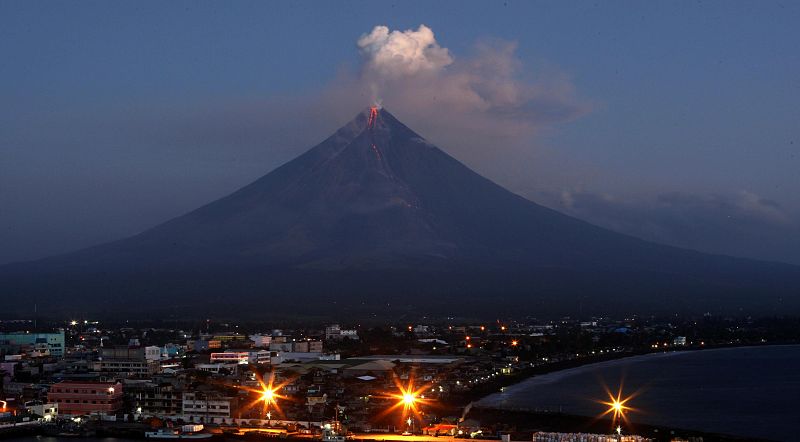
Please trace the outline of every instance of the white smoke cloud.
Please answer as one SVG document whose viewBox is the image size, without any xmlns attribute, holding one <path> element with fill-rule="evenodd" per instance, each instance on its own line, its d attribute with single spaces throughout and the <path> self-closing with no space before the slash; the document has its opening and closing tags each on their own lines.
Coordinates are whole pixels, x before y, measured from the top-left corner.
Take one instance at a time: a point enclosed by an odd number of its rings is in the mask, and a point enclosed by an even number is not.
<svg viewBox="0 0 800 442">
<path fill-rule="evenodd" d="M 357 44 L 364 62 L 358 83 L 368 88 L 374 99 L 383 101 L 389 108 L 416 114 L 429 112 L 424 121 L 432 121 L 448 129 L 471 128 L 491 136 L 512 137 L 532 133 L 539 127 L 574 118 L 590 110 L 588 102 L 578 99 L 570 80 L 561 73 L 552 71 L 539 73 L 537 80 L 524 78 L 526 73 L 523 65 L 515 56 L 516 44 L 508 42 L 478 43 L 473 54 L 457 59 L 452 56 L 449 50 L 438 43 L 432 30 L 423 24 L 417 30 L 393 31 L 385 26 L 375 26 L 371 32 L 360 37 Z"/>
<path fill-rule="evenodd" d="M 421 24 L 417 30 L 391 31 L 385 26 L 377 26 L 368 34 L 364 34 L 357 40 L 357 45 L 366 61 L 366 68 L 383 76 L 396 77 L 416 74 L 420 72 L 437 71 L 452 63 L 453 59 L 447 49 L 439 46 L 431 29 Z"/>
<path fill-rule="evenodd" d="M 356 43 L 363 62 L 358 71 L 343 73 L 324 94 L 322 108 L 359 108 L 373 103 L 382 105 L 419 133 L 480 172 L 492 177 L 504 176 L 500 183 L 512 186 L 529 174 L 532 158 L 538 155 L 535 136 L 559 123 L 571 121 L 591 111 L 594 105 L 579 96 L 569 76 L 553 66 L 540 67 L 534 71 L 516 56 L 517 43 L 497 40 L 477 42 L 470 53 L 454 54 L 437 40 L 433 30 L 423 24 L 415 30 L 392 30 L 385 26 L 377 26 L 357 39 Z"/>
</svg>

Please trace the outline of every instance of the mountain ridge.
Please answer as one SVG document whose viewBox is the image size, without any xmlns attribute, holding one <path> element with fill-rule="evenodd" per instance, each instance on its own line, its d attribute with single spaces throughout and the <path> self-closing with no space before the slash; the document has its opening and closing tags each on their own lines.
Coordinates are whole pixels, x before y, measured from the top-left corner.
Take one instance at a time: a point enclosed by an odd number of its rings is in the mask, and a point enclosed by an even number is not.
<svg viewBox="0 0 800 442">
<path fill-rule="evenodd" d="M 574 305 L 576 299 L 596 292 L 600 306 L 606 293 L 647 307 L 642 292 L 673 293 L 679 304 L 688 302 L 685 291 L 718 300 L 731 299 L 738 305 L 757 305 L 741 295 L 768 293 L 772 308 L 784 305 L 784 298 L 795 304 L 800 282 L 800 267 L 713 255 L 657 244 L 604 229 L 527 200 L 482 177 L 408 128 L 387 111 L 371 106 L 318 145 L 235 192 L 129 238 L 30 263 L 0 267 L 0 293 L 12 291 L 45 296 L 83 296 L 80 301 L 96 299 L 115 292 L 142 292 L 170 303 L 194 293 L 200 302 L 208 291 L 197 284 L 208 280 L 214 291 L 226 291 L 246 305 L 261 296 L 275 299 L 277 291 L 311 301 L 331 295 L 352 306 L 347 297 L 386 298 L 402 291 L 439 305 L 461 297 L 479 305 L 481 297 L 507 293 L 511 304 L 564 295 L 563 304 Z M 378 274 L 383 276 L 397 287 L 384 287 Z"/>
</svg>

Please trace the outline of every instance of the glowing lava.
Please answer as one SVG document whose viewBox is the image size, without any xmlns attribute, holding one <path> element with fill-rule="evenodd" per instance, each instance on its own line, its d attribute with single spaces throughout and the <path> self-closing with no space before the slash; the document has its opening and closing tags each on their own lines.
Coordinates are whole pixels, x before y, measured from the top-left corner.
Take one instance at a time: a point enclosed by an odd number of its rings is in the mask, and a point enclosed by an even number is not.
<svg viewBox="0 0 800 442">
<path fill-rule="evenodd" d="M 379 110 L 377 106 L 371 106 L 369 110 L 369 114 L 367 124 L 367 128 L 371 130 L 374 126 L 377 119 Z M 372 138 L 371 147 L 375 154 L 377 159 L 380 161 L 381 159 L 381 155 L 379 150 L 374 141 L 374 135 L 370 133 L 370 138 Z"/>
<path fill-rule="evenodd" d="M 368 118 L 368 122 L 367 126 L 368 128 L 372 128 L 373 127 L 378 115 L 379 110 L 377 106 L 374 106 L 370 107 L 370 112 Z"/>
</svg>

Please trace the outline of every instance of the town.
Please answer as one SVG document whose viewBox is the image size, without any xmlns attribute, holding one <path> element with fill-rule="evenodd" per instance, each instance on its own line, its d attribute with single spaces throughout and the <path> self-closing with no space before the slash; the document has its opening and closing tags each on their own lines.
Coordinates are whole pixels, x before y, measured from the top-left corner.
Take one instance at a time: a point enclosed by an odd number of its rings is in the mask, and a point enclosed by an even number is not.
<svg viewBox="0 0 800 442">
<path fill-rule="evenodd" d="M 328 324 L 317 327 L 271 328 L 262 325 L 208 320 L 190 324 L 112 324 L 90 319 L 72 319 L 49 325 L 49 332 L 32 320 L 3 321 L 0 336 L 1 428 L 34 429 L 51 434 L 88 434 L 137 435 L 160 428 L 198 428 L 227 434 L 334 438 L 349 435 L 388 434 L 496 438 L 532 429 L 512 423 L 487 420 L 474 401 L 532 375 L 597 361 L 650 352 L 708 348 L 713 346 L 789 342 L 796 338 L 797 320 L 782 319 L 763 320 L 704 317 L 691 319 L 608 318 L 507 321 L 468 323 L 444 320 L 389 326 L 373 326 Z M 545 432 L 537 432 L 538 440 L 550 440 Z M 538 413 L 556 413 L 560 410 L 532 410 Z"/>
</svg>

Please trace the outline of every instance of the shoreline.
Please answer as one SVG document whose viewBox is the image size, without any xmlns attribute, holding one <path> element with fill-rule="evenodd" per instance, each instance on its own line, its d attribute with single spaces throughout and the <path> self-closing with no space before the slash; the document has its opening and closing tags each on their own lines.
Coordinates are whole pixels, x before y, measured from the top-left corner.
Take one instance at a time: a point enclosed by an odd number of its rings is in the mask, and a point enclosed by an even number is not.
<svg viewBox="0 0 800 442">
<path fill-rule="evenodd" d="M 767 347 L 785 347 L 800 346 L 800 343 L 784 343 L 780 344 L 745 345 L 729 346 L 718 346 L 705 348 L 652 352 L 641 354 L 633 354 L 621 357 L 591 362 L 570 367 L 538 374 L 530 376 L 512 384 L 503 386 L 505 389 L 518 387 L 527 382 L 546 375 L 554 375 L 562 373 L 566 375 L 577 373 L 593 367 L 600 367 L 609 366 L 620 361 L 629 360 L 632 362 L 660 357 L 672 357 L 699 351 L 710 352 L 717 351 Z M 475 401 L 474 405 L 481 401 L 501 392 L 498 391 L 482 397 Z M 480 405 L 485 408 L 496 408 L 507 409 L 500 406 Z"/>
<path fill-rule="evenodd" d="M 670 355 L 700 351 L 747 348 L 787 346 L 800 345 L 799 341 L 790 341 L 786 342 L 711 345 L 699 347 L 690 347 L 667 351 L 651 349 L 628 351 L 589 356 L 579 359 L 575 359 L 527 368 L 519 372 L 489 381 L 468 391 L 454 395 L 442 404 L 445 408 L 466 407 L 499 392 L 501 388 L 505 388 L 517 385 L 539 376 L 560 372 L 606 362 L 617 361 L 629 358 L 662 354 Z"/>
<path fill-rule="evenodd" d="M 615 427 L 610 419 L 583 416 L 556 412 L 542 412 L 522 411 L 474 406 L 466 416 L 477 420 L 486 419 L 502 419 L 503 425 L 497 427 L 498 431 L 518 435 L 511 440 L 530 440 L 529 436 L 536 431 L 570 433 L 580 433 L 613 434 Z M 748 441 L 757 442 L 776 442 L 769 439 L 758 438 L 728 434 L 686 429 L 661 425 L 629 423 L 624 430 L 626 434 L 634 434 L 655 440 L 667 442 L 679 437 L 684 439 L 701 437 L 705 441 L 736 442 Z"/>
<path fill-rule="evenodd" d="M 471 408 L 465 417 L 487 422 L 495 417 L 498 422 L 512 421 L 516 426 L 525 425 L 532 426 L 542 431 L 583 432 L 590 428 L 594 431 L 609 432 L 610 420 L 606 427 L 596 424 L 605 420 L 586 416 L 558 412 L 516 408 L 493 405 L 481 405 L 480 401 L 501 392 L 501 389 L 520 385 L 526 381 L 546 375 L 589 367 L 593 365 L 619 361 L 630 358 L 651 357 L 658 355 L 669 356 L 701 351 L 766 347 L 797 346 L 800 342 L 789 341 L 766 343 L 751 343 L 716 345 L 668 350 L 646 349 L 599 355 L 528 368 L 513 375 L 488 382 L 480 387 L 460 395 L 450 405 L 456 409 Z M 749 440 L 770 440 L 735 435 L 641 423 L 631 423 L 639 434 L 661 440 L 670 440 L 665 436 L 703 437 L 707 440 L 736 441 Z M 666 427 L 675 434 L 659 434 L 659 429 L 663 432 Z"/>
<path fill-rule="evenodd" d="M 435 410 L 442 416 L 459 416 L 480 421 L 482 425 L 493 429 L 495 433 L 502 432 L 525 436 L 513 440 L 528 440 L 532 432 L 541 431 L 571 433 L 588 432 L 608 434 L 613 430 L 611 420 L 558 412 L 485 405 L 477 403 L 499 392 L 501 388 L 517 386 L 527 381 L 545 375 L 585 368 L 595 365 L 619 361 L 631 358 L 654 357 L 659 355 L 670 356 L 700 351 L 765 347 L 796 346 L 800 343 L 792 342 L 757 343 L 714 345 L 666 350 L 646 349 L 600 354 L 530 367 L 485 383 L 443 401 Z M 756 440 L 765 441 L 769 440 L 727 434 L 632 422 L 629 427 L 637 434 L 659 440 L 669 440 L 674 437 L 702 437 L 706 440 L 732 441 Z M 15 431 L 0 431 L 0 440 L 4 440 L 42 435 L 37 429 L 16 427 Z M 96 435 L 72 436 L 77 439 L 96 437 L 110 437 L 140 439 L 134 435 L 111 431 L 107 428 Z M 466 407 L 470 407 L 467 414 L 462 414 Z"/>
</svg>

